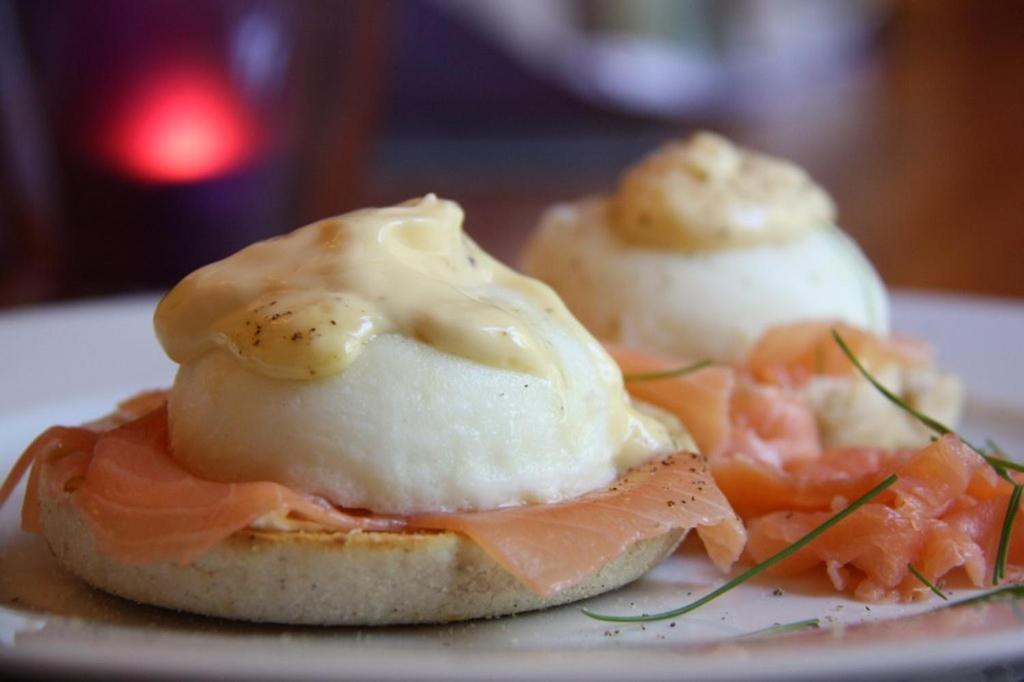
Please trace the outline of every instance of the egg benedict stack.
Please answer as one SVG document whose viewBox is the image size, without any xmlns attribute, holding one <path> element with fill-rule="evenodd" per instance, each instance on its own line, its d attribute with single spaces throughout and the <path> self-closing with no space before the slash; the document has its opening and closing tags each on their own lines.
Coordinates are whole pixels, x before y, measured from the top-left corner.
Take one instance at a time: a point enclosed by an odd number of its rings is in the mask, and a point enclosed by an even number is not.
<svg viewBox="0 0 1024 682">
<path fill-rule="evenodd" d="M 534 609 L 589 596 L 632 581 L 672 551 L 689 529 L 697 528 L 717 564 L 727 568 L 743 548 L 743 528 L 695 453 L 689 436 L 666 413 L 631 402 L 616 364 L 546 285 L 514 272 L 481 251 L 462 231 L 462 211 L 455 203 L 429 196 L 392 207 L 355 211 L 252 246 L 188 276 L 163 299 L 155 313 L 156 334 L 170 357 L 180 364 L 173 388 L 130 400 L 108 419 L 85 428 L 54 428 L 31 445 L 22 462 L 34 465 L 23 515 L 25 528 L 43 534 L 62 563 L 93 586 L 142 602 L 216 616 L 287 623 L 374 624 L 447 621 Z"/>
<path fill-rule="evenodd" d="M 838 227 L 832 198 L 797 165 L 740 147 L 716 133 L 698 132 L 686 140 L 670 142 L 627 169 L 612 194 L 556 205 L 546 211 L 523 253 L 524 271 L 552 285 L 573 312 L 597 337 L 631 348 L 673 356 L 681 361 L 709 360 L 741 366 L 766 343 L 777 342 L 764 336 L 789 325 L 794 330 L 805 323 L 846 324 L 882 338 L 890 331 L 888 294 L 879 276 L 853 240 Z M 799 386 L 804 399 L 814 408 L 825 446 L 871 445 L 885 447 L 910 447 L 928 443 L 929 433 L 912 418 L 886 401 L 872 386 L 855 377 L 814 376 Z M 949 423 L 957 422 L 963 401 L 958 379 L 937 371 L 927 355 L 897 362 L 891 353 L 878 361 L 865 357 L 874 371 L 911 405 Z"/>
<path fill-rule="evenodd" d="M 551 284 L 573 312 L 597 337 L 679 356 L 727 361 L 740 360 L 765 330 L 772 325 L 812 318 L 836 318 L 882 333 L 888 332 L 888 299 L 880 279 L 854 242 L 835 225 L 835 209 L 828 195 L 797 166 L 738 147 L 720 135 L 699 132 L 687 140 L 666 144 L 626 171 L 614 193 L 549 208 L 524 253 L 524 271 Z"/>
</svg>

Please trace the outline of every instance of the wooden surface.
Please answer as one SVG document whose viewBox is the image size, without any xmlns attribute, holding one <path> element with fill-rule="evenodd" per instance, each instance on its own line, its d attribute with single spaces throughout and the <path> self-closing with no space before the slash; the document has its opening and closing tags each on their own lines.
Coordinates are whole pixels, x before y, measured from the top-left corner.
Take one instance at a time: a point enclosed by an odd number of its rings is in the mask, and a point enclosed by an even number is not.
<svg viewBox="0 0 1024 682">
<path fill-rule="evenodd" d="M 860 151 L 851 182 L 837 187 L 849 228 L 859 238 L 888 281 L 896 285 L 972 291 L 1024 297 L 1024 2 L 963 2 L 914 2 L 904 5 L 896 23 L 877 97 L 876 141 Z"/>
</svg>

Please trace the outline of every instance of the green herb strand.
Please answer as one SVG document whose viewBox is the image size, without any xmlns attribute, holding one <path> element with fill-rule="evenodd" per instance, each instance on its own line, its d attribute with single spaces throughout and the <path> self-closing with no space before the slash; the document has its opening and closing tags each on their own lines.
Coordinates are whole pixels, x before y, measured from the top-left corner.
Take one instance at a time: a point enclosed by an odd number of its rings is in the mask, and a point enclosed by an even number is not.
<svg viewBox="0 0 1024 682">
<path fill-rule="evenodd" d="M 680 377 L 697 371 L 711 365 L 713 361 L 706 359 L 687 366 L 665 370 L 651 372 L 623 374 L 624 381 L 628 383 L 646 381 L 652 381 Z"/>
<path fill-rule="evenodd" d="M 998 471 L 998 468 L 1009 469 L 1020 472 L 1024 472 L 1024 464 L 1017 462 L 988 455 L 983 455 L 984 459 Z"/>
<path fill-rule="evenodd" d="M 1005 567 L 1007 559 L 1012 529 L 1017 516 L 1022 492 L 1024 485 L 1015 484 L 1009 502 L 1002 527 L 995 565 L 993 571 L 992 584 L 997 586 L 1005 576 Z"/>
<path fill-rule="evenodd" d="M 986 460 L 991 465 L 1007 479 L 1012 483 L 1016 483 L 1009 476 L 1005 474 L 1005 470 L 1008 469 L 1020 472 L 1024 472 L 1024 464 L 1023 464 L 1006 459 L 1006 453 L 995 441 L 990 438 L 986 438 L 986 446 L 989 452 L 987 453 L 980 453 Z"/>
<path fill-rule="evenodd" d="M 1001 467 L 1024 473 L 1024 464 L 1011 460 L 1007 459 L 1007 454 L 1003 448 L 990 438 L 986 438 L 986 446 L 991 454 L 985 453 L 985 459 L 994 467 Z"/>
<path fill-rule="evenodd" d="M 1001 446 L 997 443 L 990 437 L 986 437 L 986 446 L 990 452 L 1000 456 L 1005 456 L 1006 453 Z"/>
<path fill-rule="evenodd" d="M 1006 587 L 995 589 L 970 598 L 953 602 L 941 608 L 952 608 L 985 603 L 1009 600 L 1015 600 L 1024 598 L 1024 585 L 1012 585 Z"/>
<path fill-rule="evenodd" d="M 816 629 L 820 627 L 819 619 L 814 618 L 785 624 L 777 624 L 745 634 L 740 636 L 740 638 L 748 638 L 778 635 L 808 629 Z"/>
<path fill-rule="evenodd" d="M 942 435 L 953 434 L 985 460 L 999 476 L 1013 485 L 1014 489 L 1004 522 L 995 564 L 993 571 L 993 584 L 997 585 L 1005 573 L 1005 564 L 1009 549 L 1010 533 L 1016 516 L 1014 512 L 1019 504 L 1021 487 L 1006 470 L 1024 471 L 1024 465 L 1008 460 L 992 456 L 970 442 L 940 422 L 918 411 L 883 386 L 863 365 L 836 329 L 832 329 L 831 333 L 835 341 L 846 356 L 859 372 L 888 400 L 914 417 L 928 428 Z M 990 438 L 987 442 L 994 451 L 1004 454 Z"/>
<path fill-rule="evenodd" d="M 912 564 L 908 562 L 908 569 L 917 579 L 943 600 L 948 601 L 948 597 L 935 585 L 929 580 Z"/>
<path fill-rule="evenodd" d="M 784 549 L 732 579 L 713 591 L 691 603 L 677 609 L 649 615 L 631 616 L 622 616 L 599 614 L 586 608 L 582 609 L 584 614 L 597 620 L 612 622 L 648 622 L 677 617 L 693 611 L 717 598 L 796 552 L 830 529 L 897 481 L 896 474 L 890 476 L 853 502 L 843 510 L 824 522 Z"/>
</svg>

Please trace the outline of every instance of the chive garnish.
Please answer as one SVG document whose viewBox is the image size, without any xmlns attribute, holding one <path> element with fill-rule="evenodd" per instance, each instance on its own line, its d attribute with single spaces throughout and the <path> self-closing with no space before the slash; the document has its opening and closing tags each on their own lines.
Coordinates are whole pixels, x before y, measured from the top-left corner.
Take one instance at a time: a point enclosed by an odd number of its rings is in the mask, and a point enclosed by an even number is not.
<svg viewBox="0 0 1024 682">
<path fill-rule="evenodd" d="M 599 614 L 583 607 L 584 614 L 597 620 L 612 622 L 648 622 L 677 617 L 693 611 L 724 594 L 793 554 L 833 527 L 897 481 L 897 475 L 890 476 L 863 495 L 852 502 L 844 509 L 818 526 L 790 545 L 704 596 L 691 603 L 673 610 L 652 614 L 645 614 L 638 616 L 622 616 Z"/>
<path fill-rule="evenodd" d="M 948 601 L 948 597 L 942 593 L 940 589 L 924 576 L 912 563 L 908 563 L 908 569 L 917 579 L 943 600 Z"/>
<path fill-rule="evenodd" d="M 623 374 L 624 381 L 628 383 L 631 382 L 650 381 L 673 378 L 685 375 L 702 369 L 711 365 L 712 361 L 709 358 L 686 366 L 665 370 L 650 372 Z"/>
<path fill-rule="evenodd" d="M 1003 525 L 993 573 L 993 584 L 997 586 L 1005 574 L 1005 564 L 1008 553 L 1012 527 L 1014 523 L 1021 496 L 1021 486 L 1006 470 L 1024 471 L 1024 466 L 1019 463 L 990 455 L 940 422 L 918 411 L 890 391 L 871 375 L 852 351 L 837 330 L 831 329 L 832 336 L 842 351 L 859 372 L 888 400 L 914 417 L 928 428 L 941 435 L 953 434 L 985 460 L 999 476 L 1014 486 Z M 987 442 L 992 450 L 1000 454 L 1005 454 L 990 438 Z"/>
<path fill-rule="evenodd" d="M 816 629 L 820 627 L 819 619 L 815 618 L 784 624 L 777 624 L 742 635 L 738 638 L 749 638 L 767 636 L 771 636 L 793 632 L 806 629 Z"/>
<path fill-rule="evenodd" d="M 1005 568 L 1012 528 L 1019 508 L 1022 491 L 1024 487 L 1020 484 L 1014 484 L 1013 492 L 1010 497 L 1001 532 L 999 545 L 992 578 L 992 585 L 998 585 L 1005 576 Z"/>
<path fill-rule="evenodd" d="M 1013 461 L 1006 458 L 1006 452 L 994 441 L 990 438 L 986 438 L 986 446 L 989 452 L 995 454 L 985 454 L 984 457 L 994 468 L 998 466 L 1020 472 L 1024 472 L 1024 464 Z"/>
<path fill-rule="evenodd" d="M 953 602 L 941 608 L 951 608 L 983 603 L 1008 600 L 1015 600 L 1024 598 L 1024 585 L 1012 585 L 1006 587 L 995 589 L 970 598 Z"/>
<path fill-rule="evenodd" d="M 983 455 L 984 458 L 998 473 L 1000 469 L 1008 469 L 1020 472 L 1024 472 L 1024 464 L 1017 462 L 996 457 L 989 455 Z M 1005 474 L 1003 477 L 1006 478 Z"/>
</svg>

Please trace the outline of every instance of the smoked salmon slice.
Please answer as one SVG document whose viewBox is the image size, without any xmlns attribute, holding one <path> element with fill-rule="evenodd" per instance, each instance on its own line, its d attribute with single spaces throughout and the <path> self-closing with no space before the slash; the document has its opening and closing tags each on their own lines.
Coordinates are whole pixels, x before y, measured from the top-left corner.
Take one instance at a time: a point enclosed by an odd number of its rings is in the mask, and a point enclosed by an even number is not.
<svg viewBox="0 0 1024 682">
<path fill-rule="evenodd" d="M 731 368 L 712 366 L 682 376 L 652 381 L 627 382 L 627 389 L 632 396 L 672 412 L 684 424 L 703 454 L 711 459 L 725 448 L 730 435 L 730 402 L 735 384 L 735 373 Z M 687 365 L 686 361 L 635 351 L 612 344 L 604 344 L 625 375 L 667 370 Z"/>
<path fill-rule="evenodd" d="M 632 396 L 660 407 L 674 414 L 692 435 L 700 450 L 715 466 L 725 456 L 739 455 L 777 465 L 817 459 L 822 452 L 815 415 L 799 395 L 778 387 L 756 384 L 747 376 L 731 367 L 713 366 L 680 376 L 659 380 L 627 382 L 627 389 Z M 687 365 L 684 361 L 634 351 L 613 345 L 605 346 L 625 374 L 661 371 Z"/>
<path fill-rule="evenodd" d="M 391 530 L 405 526 L 402 519 L 379 516 L 356 516 L 340 511 L 320 498 L 302 494 L 274 482 L 223 483 L 198 479 L 169 457 L 166 408 L 162 406 L 148 414 L 106 434 L 98 440 L 81 482 L 72 494 L 74 502 L 86 515 L 101 547 L 107 554 L 125 563 L 149 563 L 163 561 L 188 563 L 219 542 L 269 513 L 285 511 L 328 528 L 340 529 Z"/>
<path fill-rule="evenodd" d="M 74 471 L 65 474 L 68 481 L 82 469 L 81 457 L 77 457 L 78 453 L 92 451 L 98 437 L 98 433 L 85 428 L 56 426 L 49 429 L 35 439 L 18 459 L 0 490 L 0 506 L 6 502 L 26 472 L 31 470 L 22 508 L 21 525 L 26 532 L 41 532 L 39 519 L 38 506 L 40 462 L 47 461 L 65 465 L 61 469 L 67 468 L 63 460 L 68 458 L 77 463 Z"/>
<path fill-rule="evenodd" d="M 680 453 L 635 468 L 622 477 L 609 490 L 589 494 L 567 503 L 520 507 L 481 512 L 414 516 L 410 520 L 410 527 L 454 530 L 469 536 L 511 573 L 519 577 L 535 592 L 546 597 L 581 581 L 639 541 L 661 535 L 667 530 L 696 528 L 712 561 L 725 572 L 739 556 L 746 542 L 743 525 L 710 477 L 702 457 L 691 453 Z"/>
<path fill-rule="evenodd" d="M 161 401 L 157 408 L 127 423 L 99 433 L 85 428 L 56 427 L 44 433 L 26 451 L 19 462 L 33 466 L 23 508 L 22 527 L 30 532 L 38 532 L 38 476 L 44 463 L 49 465 L 45 495 L 67 492 L 86 517 L 102 551 L 123 563 L 138 564 L 165 561 L 188 563 L 219 542 L 263 516 L 275 512 L 290 513 L 325 527 L 337 529 L 392 530 L 404 527 L 404 519 L 380 516 L 358 516 L 343 512 L 323 500 L 271 482 L 229 483 L 206 481 L 192 475 L 173 460 L 168 449 L 166 406 Z M 136 408 L 153 402 L 141 400 L 129 404 L 128 415 Z M 16 482 L 17 467 L 7 482 Z"/>
<path fill-rule="evenodd" d="M 758 385 L 742 377 L 736 384 L 730 402 L 730 423 L 729 438 L 723 452 L 732 457 L 741 456 L 778 467 L 790 466 L 799 462 L 814 461 L 821 456 L 822 450 L 816 418 L 804 400 L 795 393 L 771 386 Z"/>
<path fill-rule="evenodd" d="M 106 430 L 54 427 L 29 446 L 5 487 L 13 489 L 19 472 L 31 466 L 33 478 L 47 465 L 45 490 L 39 491 L 32 480 L 23 510 L 23 525 L 29 531 L 39 531 L 38 495 L 67 494 L 84 515 L 103 553 L 123 563 L 140 564 L 170 561 L 186 564 L 266 514 L 282 511 L 326 529 L 379 531 L 448 530 L 465 534 L 532 590 L 549 596 L 584 579 L 637 542 L 670 531 L 696 528 L 714 562 L 725 571 L 740 556 L 747 540 L 743 525 L 709 475 L 703 456 L 684 452 L 641 465 L 621 477 L 609 488 L 563 503 L 469 513 L 426 515 L 408 518 L 346 512 L 321 499 L 272 482 L 223 483 L 200 479 L 179 465 L 170 454 L 165 402 L 150 394 L 121 404 L 121 416 L 96 423 L 108 425 Z"/>
<path fill-rule="evenodd" d="M 855 369 L 832 338 L 832 329 L 838 331 L 856 355 L 870 367 L 892 362 L 904 366 L 924 366 L 931 363 L 931 350 L 926 343 L 912 339 L 896 337 L 884 338 L 862 329 L 836 321 L 806 321 L 772 327 L 763 334 L 748 355 L 745 366 L 759 382 L 788 386 L 799 386 L 815 375 L 844 376 L 853 374 Z"/>
<path fill-rule="evenodd" d="M 817 460 L 798 464 L 786 469 L 743 455 L 722 458 L 714 462 L 712 469 L 715 480 L 741 517 L 747 519 L 776 511 L 798 510 L 805 511 L 830 509 L 836 500 L 851 500 L 861 496 L 885 478 L 885 471 L 891 472 L 909 453 L 884 451 L 870 448 L 846 448 L 827 451 Z"/>
</svg>

